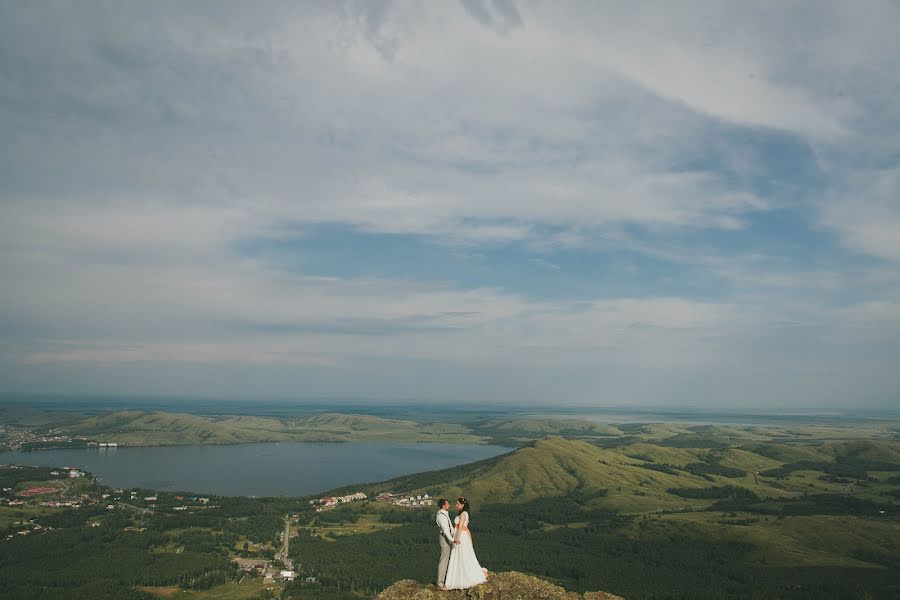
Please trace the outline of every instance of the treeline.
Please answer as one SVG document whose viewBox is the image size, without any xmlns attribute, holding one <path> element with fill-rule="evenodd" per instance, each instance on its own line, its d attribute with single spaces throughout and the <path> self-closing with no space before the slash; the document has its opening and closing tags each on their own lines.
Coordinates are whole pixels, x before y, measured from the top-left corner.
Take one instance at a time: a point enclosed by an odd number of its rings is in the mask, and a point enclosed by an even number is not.
<svg viewBox="0 0 900 600">
<path fill-rule="evenodd" d="M 359 512 L 347 507 L 342 507 L 317 513 L 316 518 L 320 523 L 338 524 L 355 523 L 359 522 Z"/>
<path fill-rule="evenodd" d="M 681 469 L 692 474 L 700 476 L 720 476 L 730 478 L 737 478 L 744 477 L 747 473 L 743 470 L 727 466 L 714 462 L 703 463 L 701 462 L 687 464 Z"/>
<path fill-rule="evenodd" d="M 652 443 L 661 447 L 682 448 L 700 448 L 721 449 L 729 447 L 731 445 L 708 435 L 698 434 L 680 434 L 661 440 L 657 440 Z"/>
<path fill-rule="evenodd" d="M 155 513 L 128 508 L 106 509 L 105 505 L 92 505 L 41 515 L 35 521 L 53 530 L 26 536 L 17 536 L 0 544 L 0 598 L 54 600 L 71 598 L 149 600 L 156 597 L 137 590 L 135 586 L 178 586 L 185 589 L 209 589 L 234 578 L 237 571 L 229 555 L 240 536 L 259 541 L 275 540 L 283 527 L 283 514 L 311 510 L 297 499 L 210 498 L 211 507 L 175 512 L 164 512 L 180 501 L 171 494 L 159 493 L 157 502 L 163 506 Z M 8 483 L 22 477 L 38 480 L 49 475 L 49 470 L 16 469 L 6 474 Z"/>
<path fill-rule="evenodd" d="M 688 473 L 706 478 L 707 480 L 714 481 L 713 476 L 720 476 L 730 478 L 738 478 L 746 476 L 746 472 L 742 470 L 712 462 L 707 463 L 701 462 L 690 463 L 683 466 L 679 466 L 662 463 L 658 463 L 650 461 L 643 464 L 636 465 L 643 468 L 673 475 L 677 475 L 679 471 Z M 638 455 L 634 458 L 641 458 Z"/>
<path fill-rule="evenodd" d="M 787 463 L 779 467 L 763 471 L 762 475 L 773 477 L 787 477 L 793 472 L 799 470 L 813 470 L 840 477 L 849 477 L 857 479 L 868 479 L 870 471 L 895 472 L 900 471 L 900 462 L 893 459 L 893 455 L 889 453 L 880 453 L 873 444 L 865 442 L 843 444 L 839 449 L 841 453 L 836 456 L 833 461 L 823 460 L 801 460 Z M 753 452 L 777 460 L 782 460 L 780 450 L 764 444 L 747 448 Z M 888 480 L 888 483 L 900 483 L 900 477 L 894 477 L 894 481 Z M 874 457 L 865 454 L 875 452 Z"/>
<path fill-rule="evenodd" d="M 396 524 L 421 523 L 431 523 L 435 521 L 435 509 L 403 509 L 386 511 L 382 513 L 379 518 L 381 522 L 385 523 Z"/>
<path fill-rule="evenodd" d="M 711 510 L 736 511 L 767 515 L 786 516 L 833 515 L 850 516 L 863 516 L 889 518 L 900 515 L 900 507 L 893 503 L 880 503 L 864 498 L 840 494 L 808 494 L 798 498 L 761 499 L 744 496 L 731 497 L 724 499 L 710 507 Z"/>
<path fill-rule="evenodd" d="M 494 505 L 473 509 L 472 526 L 475 548 L 482 565 L 494 571 L 516 570 L 541 576 L 576 591 L 603 590 L 620 594 L 630 599 L 651 598 L 717 599 L 725 597 L 802 599 L 842 597 L 891 597 L 891 572 L 833 567 L 803 570 L 799 575 L 791 570 L 753 567 L 748 559 L 760 550 L 751 544 L 711 538 L 698 532 L 689 525 L 653 519 L 636 520 L 611 513 L 586 512 L 567 499 L 546 499 L 519 505 Z M 438 549 L 432 522 L 412 523 L 376 534 L 343 537 L 330 543 L 307 535 L 292 543 L 292 557 L 303 575 L 319 577 L 317 585 L 297 581 L 286 589 L 284 598 L 327 599 L 366 597 L 398 580 L 409 578 L 429 583 L 433 578 Z"/>
<path fill-rule="evenodd" d="M 891 463 L 857 460 L 841 460 L 837 462 L 811 461 L 800 461 L 787 463 L 779 467 L 767 470 L 759 473 L 764 476 L 778 478 L 785 478 L 795 471 L 802 470 L 818 471 L 838 477 L 846 477 L 863 480 L 869 477 L 868 471 L 897 471 L 900 467 Z"/>
<path fill-rule="evenodd" d="M 55 470 L 47 467 L 38 467 L 25 466 L 21 467 L 12 467 L 0 468 L 0 489 L 5 488 L 14 488 L 20 483 L 28 481 L 44 481 L 52 479 L 51 471 Z"/>
<path fill-rule="evenodd" d="M 718 486 L 702 488 L 671 488 L 667 490 L 668 493 L 686 498 L 699 499 L 747 499 L 758 500 L 759 498 L 752 490 L 738 486 L 726 485 L 724 486 Z"/>
<path fill-rule="evenodd" d="M 860 479 L 865 479 L 868 475 L 867 471 L 860 466 L 818 461 L 796 461 L 798 462 L 787 463 L 781 466 L 763 471 L 759 474 L 767 477 L 780 478 L 784 478 L 788 477 L 795 471 L 801 470 L 818 471 L 839 477 L 848 477 Z"/>
<path fill-rule="evenodd" d="M 203 553 L 186 550 L 179 553 L 151 551 L 154 545 L 164 541 L 160 537 L 133 531 L 124 531 L 111 522 L 96 528 L 86 527 L 56 530 L 19 539 L 14 543 L 0 544 L 0 598 L 148 598 L 131 592 L 134 586 L 159 586 L 174 585 L 192 589 L 205 589 L 226 581 L 235 572 L 230 560 L 225 554 Z"/>
</svg>

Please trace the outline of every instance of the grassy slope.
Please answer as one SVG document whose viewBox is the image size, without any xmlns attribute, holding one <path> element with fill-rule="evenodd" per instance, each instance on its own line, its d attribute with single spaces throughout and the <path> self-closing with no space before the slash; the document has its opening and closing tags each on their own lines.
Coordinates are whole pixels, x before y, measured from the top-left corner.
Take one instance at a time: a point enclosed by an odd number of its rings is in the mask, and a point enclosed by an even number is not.
<svg viewBox="0 0 900 600">
<path fill-rule="evenodd" d="M 730 486 L 746 488 L 762 498 L 793 498 L 809 493 L 849 493 L 881 503 L 892 501 L 888 495 L 896 486 L 881 482 L 866 482 L 849 488 L 847 483 L 827 481 L 819 471 L 795 471 L 785 478 L 766 477 L 758 473 L 793 461 L 799 457 L 807 461 L 813 456 L 820 462 L 832 461 L 834 455 L 867 456 L 874 460 L 900 465 L 899 444 L 884 442 L 854 442 L 805 447 L 784 447 L 780 445 L 754 446 L 766 455 L 743 448 L 672 448 L 644 442 L 608 449 L 581 441 L 550 437 L 532 443 L 509 454 L 475 464 L 427 474 L 409 476 L 370 486 L 372 492 L 388 490 L 424 492 L 447 497 L 462 495 L 479 504 L 527 502 L 536 498 L 572 495 L 582 499 L 587 505 L 632 513 L 709 507 L 715 500 L 688 499 L 669 493 L 670 489 L 703 488 Z M 684 471 L 685 466 L 697 464 L 741 470 L 728 478 L 713 470 L 705 474 Z M 653 464 L 667 466 L 671 473 L 652 469 Z M 769 455 L 780 455 L 779 461 Z"/>
<path fill-rule="evenodd" d="M 505 433 L 511 432 L 534 436 L 558 435 L 565 433 L 573 435 L 594 436 L 618 436 L 624 433 L 616 426 L 577 419 L 524 418 L 507 420 L 493 421 L 484 425 L 484 429 Z"/>
<path fill-rule="evenodd" d="M 738 526 L 728 524 L 730 518 L 721 513 L 695 513 L 667 514 L 658 518 L 667 521 L 689 524 L 694 531 L 702 532 L 713 539 L 727 539 L 752 543 L 758 548 L 749 559 L 761 565 L 797 566 L 824 566 L 871 567 L 876 565 L 854 557 L 860 556 L 867 557 L 874 555 L 884 557 L 897 556 L 900 552 L 900 523 L 894 520 L 822 515 L 775 518 L 757 518 L 757 522 Z M 755 517 L 747 514 L 737 514 L 736 520 Z"/>
<path fill-rule="evenodd" d="M 666 532 L 667 537 L 693 536 L 712 542 L 746 543 L 751 550 L 740 560 L 750 570 L 818 568 L 843 568 L 879 572 L 897 568 L 900 549 L 900 521 L 889 515 L 870 514 L 863 516 L 820 514 L 775 516 L 742 512 L 709 510 L 714 500 L 689 500 L 666 492 L 671 488 L 735 485 L 750 489 L 761 497 L 782 498 L 826 491 L 842 497 L 847 485 L 822 481 L 822 471 L 802 471 L 781 479 L 753 474 L 799 460 L 826 462 L 849 456 L 899 465 L 897 442 L 827 442 L 800 447 L 777 445 L 770 454 L 781 455 L 782 461 L 750 450 L 759 443 L 752 439 L 746 447 L 718 448 L 684 448 L 659 446 L 647 442 L 607 449 L 583 442 L 552 437 L 478 464 L 376 484 L 372 490 L 423 491 L 451 498 L 463 492 L 474 504 L 476 513 L 486 505 L 523 502 L 544 497 L 572 497 L 588 507 L 617 509 L 627 513 L 642 513 L 621 534 L 637 543 L 654 531 Z M 712 475 L 698 476 L 676 468 L 673 474 L 649 470 L 645 458 L 659 465 L 685 465 L 700 463 L 743 470 L 747 475 L 734 477 Z M 851 496 L 891 502 L 885 493 L 876 498 L 876 492 L 898 487 L 869 482 L 870 487 L 858 488 Z M 591 524 L 578 514 L 567 524 L 544 525 L 545 532 L 585 530 Z M 657 513 L 658 509 L 676 509 L 688 507 L 701 510 Z M 609 491 L 607 496 L 591 496 L 601 488 Z M 653 427 L 650 432 L 659 436 L 662 428 Z M 657 525 L 675 527 L 661 530 Z"/>
<path fill-rule="evenodd" d="M 325 441 L 338 442 L 358 440 L 381 440 L 423 442 L 483 443 L 483 438 L 470 434 L 468 428 L 461 425 L 445 424 L 427 424 L 362 415 L 347 415 L 332 413 L 292 420 L 282 420 L 268 417 L 240 416 L 208 417 L 177 413 L 130 411 L 121 411 L 89 417 L 79 420 L 65 428 L 70 434 L 88 437 L 101 442 L 114 442 L 131 445 L 227 444 L 254 442 L 289 441 Z"/>
<path fill-rule="evenodd" d="M 537 498 L 573 495 L 584 499 L 588 505 L 633 513 L 663 509 L 680 509 L 707 506 L 711 501 L 686 499 L 666 492 L 671 488 L 696 488 L 717 485 L 705 478 L 681 471 L 671 474 L 648 469 L 641 466 L 645 461 L 633 458 L 624 451 L 604 449 L 584 442 L 550 437 L 506 455 L 485 461 L 473 469 L 458 468 L 446 471 L 446 479 L 429 477 L 418 481 L 415 476 L 372 485 L 373 491 L 392 489 L 406 491 L 429 492 L 451 497 L 464 494 L 473 502 L 480 504 L 526 502 Z M 738 479 L 713 478 L 716 482 L 745 486 L 761 495 L 780 497 L 787 493 L 762 482 L 757 486 L 751 476 Z M 660 448 L 658 455 L 671 454 L 681 457 L 686 452 L 682 449 Z M 687 461 L 695 462 L 699 459 L 691 453 Z"/>
<path fill-rule="evenodd" d="M 391 489 L 398 491 L 422 491 L 452 497 L 464 492 L 473 502 L 477 510 L 487 504 L 527 501 L 545 497 L 572 496 L 588 507 L 617 509 L 627 513 L 652 513 L 660 509 L 709 508 L 713 500 L 689 500 L 669 493 L 667 489 L 732 485 L 745 487 L 764 497 L 780 497 L 823 491 L 844 495 L 848 485 L 821 480 L 822 472 L 811 470 L 794 471 L 788 478 L 754 477 L 753 473 L 800 460 L 827 463 L 853 458 L 900 466 L 900 443 L 883 441 L 833 441 L 817 444 L 760 444 L 754 440 L 737 440 L 741 447 L 723 448 L 666 447 L 644 441 L 620 447 L 603 448 L 581 441 L 549 437 L 500 457 L 437 472 L 415 475 L 365 487 L 367 492 Z M 644 515 L 634 522 L 633 535 L 640 535 L 642 522 L 679 524 L 675 534 L 701 534 L 712 540 L 729 540 L 752 543 L 756 549 L 746 559 L 756 565 L 788 567 L 819 566 L 879 568 L 895 563 L 900 553 L 900 522 L 887 516 L 835 516 L 823 514 L 778 517 L 738 512 L 707 511 Z M 373 435 L 407 426 L 409 422 L 357 416 L 331 414 L 285 423 L 272 419 L 247 418 L 203 419 L 198 423 L 238 421 L 243 426 L 269 426 L 272 421 L 291 431 L 307 426 L 339 435 Z M 647 469 L 647 463 L 681 466 L 703 462 L 747 471 L 741 477 L 700 476 L 676 469 L 673 474 Z M 332 540 L 348 535 L 397 528 L 366 514 L 357 525 L 322 527 Z M 860 481 L 852 496 L 890 501 L 884 492 L 897 489 L 896 485 Z M 656 436 L 709 435 L 719 438 L 728 437 L 720 430 L 697 431 L 651 426 L 644 433 Z M 382 504 L 359 505 L 356 509 L 370 511 L 385 508 Z M 249 589 L 228 589 L 238 598 Z M 569 527 L 586 527 L 580 516 Z M 158 426 L 160 421 L 149 420 L 151 426 Z M 608 496 L 596 494 L 607 489 Z"/>
</svg>

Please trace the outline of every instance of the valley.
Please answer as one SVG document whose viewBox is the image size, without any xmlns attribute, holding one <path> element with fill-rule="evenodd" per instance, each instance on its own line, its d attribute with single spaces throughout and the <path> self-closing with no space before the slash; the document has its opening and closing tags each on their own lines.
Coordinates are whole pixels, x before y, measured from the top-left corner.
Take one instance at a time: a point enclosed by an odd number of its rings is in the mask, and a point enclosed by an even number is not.
<svg viewBox="0 0 900 600">
<path fill-rule="evenodd" d="M 517 571 L 534 575 L 579 593 L 599 589 L 628 598 L 679 597 L 886 598 L 896 596 L 900 569 L 900 447 L 894 422 L 779 427 L 694 425 L 671 423 L 624 424 L 599 427 L 595 423 L 525 418 L 441 426 L 445 430 L 492 441 L 514 441 L 518 448 L 506 454 L 451 468 L 403 476 L 381 482 L 363 482 L 312 497 L 258 498 L 211 496 L 200 504 L 187 493 L 107 488 L 89 481 L 35 497 L 22 496 L 26 489 L 41 485 L 39 475 L 16 480 L 16 470 L 5 470 L 4 505 L 0 507 L 0 573 L 6 597 L 154 598 L 175 592 L 185 598 L 369 598 L 401 578 L 430 582 L 435 560 L 433 506 L 400 506 L 376 500 L 380 494 L 394 491 L 410 498 L 467 496 L 473 505 L 473 527 L 479 559 L 493 571 Z M 289 580 L 240 569 L 235 558 L 260 560 L 276 574 L 285 514 L 291 523 L 290 560 L 297 575 Z M 361 492 L 366 499 L 323 508 L 310 500 Z M 381 425 L 378 420 L 328 416 L 333 426 Z M 100 566 L 109 551 L 124 557 L 123 568 L 113 571 Z M 41 504 L 57 498 L 78 499 L 78 506 L 55 508 Z M 28 558 L 45 555 L 41 577 L 35 578 Z M 81 555 L 87 563 L 67 559 Z"/>
</svg>

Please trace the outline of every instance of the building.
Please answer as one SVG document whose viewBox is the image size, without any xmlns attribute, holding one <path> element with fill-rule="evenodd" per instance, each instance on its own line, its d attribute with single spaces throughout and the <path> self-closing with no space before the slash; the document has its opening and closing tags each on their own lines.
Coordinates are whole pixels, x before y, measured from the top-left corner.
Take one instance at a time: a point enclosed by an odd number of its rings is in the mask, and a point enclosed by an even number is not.
<svg viewBox="0 0 900 600">
<path fill-rule="evenodd" d="M 380 494 L 376 497 L 376 501 L 387 502 L 396 506 L 405 507 L 422 507 L 434 505 L 434 500 L 428 494 L 416 495 L 389 492 L 385 492 Z"/>
<path fill-rule="evenodd" d="M 265 572 L 268 566 L 268 562 L 266 559 L 244 558 L 235 558 L 234 561 L 242 571 L 249 573 L 255 571 L 262 573 Z"/>
</svg>

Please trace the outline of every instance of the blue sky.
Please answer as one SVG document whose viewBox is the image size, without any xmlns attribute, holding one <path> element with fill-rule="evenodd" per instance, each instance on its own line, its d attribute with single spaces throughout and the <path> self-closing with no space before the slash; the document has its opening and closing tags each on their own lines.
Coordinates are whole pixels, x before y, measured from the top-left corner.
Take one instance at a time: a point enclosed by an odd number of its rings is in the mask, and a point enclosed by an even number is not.
<svg viewBox="0 0 900 600">
<path fill-rule="evenodd" d="M 443 3 L 377 0 L 301 3 L 161 2 L 138 6 L 106 2 L 0 5 L 0 392 L 398 398 L 435 401 L 773 409 L 894 408 L 900 399 L 900 92 L 900 7 L 893 1 L 768 3 L 702 2 L 625 5 L 474 0 Z"/>
</svg>

